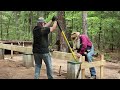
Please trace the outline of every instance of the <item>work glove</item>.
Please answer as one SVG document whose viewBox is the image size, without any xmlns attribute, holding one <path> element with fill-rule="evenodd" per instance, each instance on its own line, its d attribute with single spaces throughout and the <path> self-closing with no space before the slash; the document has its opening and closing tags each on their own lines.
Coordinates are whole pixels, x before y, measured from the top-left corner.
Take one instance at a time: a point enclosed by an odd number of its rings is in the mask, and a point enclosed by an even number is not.
<svg viewBox="0 0 120 90">
<path fill-rule="evenodd" d="M 56 15 L 55 17 L 54 15 L 52 18 L 52 21 L 56 21 L 57 19 Z"/>
</svg>

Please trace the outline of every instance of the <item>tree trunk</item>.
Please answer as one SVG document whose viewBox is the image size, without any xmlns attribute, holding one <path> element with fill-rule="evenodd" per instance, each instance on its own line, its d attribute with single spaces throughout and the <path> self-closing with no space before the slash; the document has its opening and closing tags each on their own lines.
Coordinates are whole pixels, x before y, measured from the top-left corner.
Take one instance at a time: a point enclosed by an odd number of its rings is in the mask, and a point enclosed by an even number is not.
<svg viewBox="0 0 120 90">
<path fill-rule="evenodd" d="M 105 31 L 103 31 L 103 36 L 104 34 L 103 39 L 103 50 L 105 50 L 105 41 L 106 43 L 105 38 Z"/>
<path fill-rule="evenodd" d="M 74 14 L 74 10 L 72 13 L 72 32 L 74 28 L 74 22 L 73 24 L 74 18 L 73 19 Z"/>
<path fill-rule="evenodd" d="M 114 33 L 113 29 L 114 31 L 114 26 L 112 24 L 111 36 L 112 34 L 111 46 L 112 53 L 114 49 L 114 42 L 113 44 L 114 40 Z"/>
<path fill-rule="evenodd" d="M 2 36 L 2 11 L 0 11 L 1 13 L 1 41 L 3 39 Z"/>
<path fill-rule="evenodd" d="M 100 20 L 99 32 L 98 37 L 99 35 L 98 40 L 98 50 L 100 50 L 101 43 L 101 39 L 102 27 L 102 17 L 101 15 Z"/>
<path fill-rule="evenodd" d="M 36 11 L 37 15 L 37 18 L 39 18 L 39 13 L 40 12 Z"/>
<path fill-rule="evenodd" d="M 99 27 L 99 31 L 100 29 L 98 36 L 98 44 L 97 42 L 98 46 L 98 50 L 100 50 L 100 44 L 101 34 L 100 30 L 101 32 L 101 27 Z"/>
<path fill-rule="evenodd" d="M 58 20 L 62 30 L 65 32 L 66 29 L 66 22 L 65 22 L 65 11 L 58 11 Z M 68 48 L 65 40 L 62 34 L 62 36 L 60 35 L 61 34 L 61 32 L 58 33 L 58 36 L 60 36 L 60 38 L 58 37 L 60 39 L 60 51 L 62 51 L 62 52 L 67 52 L 68 51 Z M 59 31 L 61 31 L 59 30 Z"/>
<path fill-rule="evenodd" d="M 91 42 L 93 39 L 93 33 L 91 28 L 91 33 L 90 37 L 91 35 Z M 93 23 L 91 23 L 91 27 L 92 29 L 93 27 Z"/>
<path fill-rule="evenodd" d="M 29 16 L 29 21 L 30 29 L 29 27 L 29 32 L 30 34 L 31 30 L 33 30 L 33 11 L 30 11 Z"/>
<path fill-rule="evenodd" d="M 16 26 L 15 35 L 15 39 L 17 39 L 18 41 L 19 37 L 20 33 L 19 34 L 18 27 L 18 11 L 14 11 L 15 13 L 15 18 Z"/>
<path fill-rule="evenodd" d="M 83 34 L 87 35 L 87 11 L 82 11 L 82 24 Z"/>
<path fill-rule="evenodd" d="M 9 40 L 10 39 L 9 36 L 9 29 L 11 18 L 10 16 L 9 19 L 7 26 L 8 24 L 7 31 L 7 38 L 5 39 Z"/>
</svg>

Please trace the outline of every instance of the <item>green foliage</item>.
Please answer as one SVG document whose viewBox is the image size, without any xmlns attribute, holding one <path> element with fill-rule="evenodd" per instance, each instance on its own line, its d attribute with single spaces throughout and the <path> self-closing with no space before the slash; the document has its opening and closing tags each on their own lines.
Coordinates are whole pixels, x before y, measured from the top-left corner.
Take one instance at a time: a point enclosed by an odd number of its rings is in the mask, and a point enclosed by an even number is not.
<svg viewBox="0 0 120 90">
<path fill-rule="evenodd" d="M 111 57 L 109 53 L 105 53 L 104 56 L 106 57 L 104 57 L 106 61 L 110 61 L 111 59 Z"/>
<path fill-rule="evenodd" d="M 3 40 L 32 40 L 32 31 L 35 25 L 36 25 L 37 19 L 41 16 L 45 17 L 46 22 L 47 22 L 55 15 L 57 15 L 57 11 L 1 11 L 0 14 L 0 39 Z M 120 11 L 88 11 L 87 20 L 87 28 L 88 34 L 90 38 L 95 45 L 95 49 L 99 43 L 100 45 L 100 47 L 105 47 L 105 49 L 111 48 L 112 44 L 113 45 L 115 46 L 113 47 L 117 49 L 120 45 Z M 66 32 L 68 32 L 79 31 L 81 34 L 82 32 L 82 11 L 65 11 L 65 15 L 66 27 L 67 28 Z M 52 37 L 53 41 L 54 44 L 56 40 L 56 33 L 53 33 Z M 100 28 L 101 26 L 101 30 L 100 32 Z M 100 42 L 99 40 L 100 38 Z"/>
<path fill-rule="evenodd" d="M 57 12 L 53 12 L 51 11 L 48 16 L 48 18 L 46 18 L 46 22 L 50 21 L 54 15 L 57 16 Z"/>
<path fill-rule="evenodd" d="M 67 27 L 73 27 L 71 29 L 73 30 L 71 31 L 76 31 L 81 32 L 82 27 L 82 23 L 81 12 L 79 11 L 66 11 L 65 14 L 65 18 L 67 23 Z"/>
</svg>

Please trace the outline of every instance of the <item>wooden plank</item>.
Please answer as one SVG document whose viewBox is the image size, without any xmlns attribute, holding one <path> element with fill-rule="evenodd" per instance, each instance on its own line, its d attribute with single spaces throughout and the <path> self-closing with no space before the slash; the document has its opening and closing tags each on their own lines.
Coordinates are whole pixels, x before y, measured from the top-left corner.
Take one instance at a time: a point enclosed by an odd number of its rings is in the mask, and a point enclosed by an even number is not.
<svg viewBox="0 0 120 90">
<path fill-rule="evenodd" d="M 3 49 L 3 43 L 0 43 L 0 48 Z"/>
<path fill-rule="evenodd" d="M 32 47 L 26 47 L 14 45 L 11 46 L 10 44 L 4 44 L 0 43 L 0 48 L 4 49 L 11 50 L 11 47 L 13 51 L 24 52 L 22 53 L 32 54 Z"/>
<path fill-rule="evenodd" d="M 26 47 L 14 45 L 12 45 L 12 48 L 10 44 L 4 44 L 0 43 L 0 48 L 4 49 L 11 50 L 11 47 L 13 51 L 17 51 L 21 52 L 32 53 L 32 47 Z M 62 52 L 58 51 L 54 51 L 53 53 L 52 51 L 52 56 L 56 58 L 61 59 L 61 58 L 67 60 L 73 60 L 74 59 L 71 53 Z"/>
<path fill-rule="evenodd" d="M 104 66 L 102 64 L 100 67 L 100 79 L 104 78 L 103 77 L 104 71 L 103 73 Z"/>
<path fill-rule="evenodd" d="M 81 65 L 81 69 L 90 68 L 91 67 L 95 67 L 103 65 L 105 65 L 105 60 L 101 60 L 103 61 L 99 61 L 89 62 L 83 62 Z"/>
<path fill-rule="evenodd" d="M 62 52 L 58 51 L 54 51 L 51 53 L 53 58 L 55 58 L 63 60 L 74 60 L 74 59 L 71 53 Z"/>
<path fill-rule="evenodd" d="M 28 43 L 32 44 L 32 41 L 26 41 L 14 40 L 3 40 L 1 41 L 0 42 L 1 43 L 16 43 L 21 42 L 19 43 L 25 42 L 23 43 Z"/>
<path fill-rule="evenodd" d="M 4 44 L 3 45 L 3 49 L 11 50 L 11 45 L 9 44 L 10 45 Z"/>
<path fill-rule="evenodd" d="M 52 57 L 55 58 L 59 58 L 57 57 L 58 53 L 55 51 L 53 52 L 51 52 Z"/>
<path fill-rule="evenodd" d="M 32 47 L 23 47 L 26 48 L 24 52 L 27 54 L 32 54 Z"/>
<path fill-rule="evenodd" d="M 100 79 L 102 79 L 104 74 L 103 70 L 104 68 L 104 66 L 102 64 L 100 67 Z M 102 54 L 100 58 L 102 59 L 100 59 L 102 63 L 103 60 L 104 62 L 104 55 Z"/>
<path fill-rule="evenodd" d="M 85 56 L 80 57 L 82 58 L 82 62 L 83 62 L 81 65 L 81 67 L 82 79 L 85 79 L 85 68 L 82 68 L 82 65 L 85 61 Z"/>
<path fill-rule="evenodd" d="M 13 51 L 25 52 L 26 50 L 26 48 L 22 46 L 13 45 L 12 47 Z"/>
<path fill-rule="evenodd" d="M 85 79 L 85 69 L 81 69 L 82 77 L 82 79 Z"/>
<path fill-rule="evenodd" d="M 4 59 L 4 49 L 1 49 L 0 47 L 0 59 Z"/>
<path fill-rule="evenodd" d="M 13 51 L 12 47 L 13 43 L 11 43 L 11 59 L 13 59 Z"/>
</svg>

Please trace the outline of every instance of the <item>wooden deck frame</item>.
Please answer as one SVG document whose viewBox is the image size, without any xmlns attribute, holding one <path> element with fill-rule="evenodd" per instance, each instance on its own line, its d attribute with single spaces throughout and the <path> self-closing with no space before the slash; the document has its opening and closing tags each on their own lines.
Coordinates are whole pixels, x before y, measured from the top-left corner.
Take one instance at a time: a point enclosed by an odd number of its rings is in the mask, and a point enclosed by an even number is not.
<svg viewBox="0 0 120 90">
<path fill-rule="evenodd" d="M 5 50 L 3 49 L 11 50 L 11 60 L 13 57 L 13 51 L 16 51 L 24 53 L 23 54 L 23 60 L 24 64 L 23 62 L 24 66 L 26 66 L 26 68 L 33 67 L 34 66 L 33 55 L 32 51 L 32 47 L 27 47 L 15 45 L 12 44 L 14 43 L 8 44 L 6 44 L 0 43 L 0 47 L 1 51 L 0 53 L 1 53 L 0 57 L 2 58 L 0 59 L 5 59 L 1 57 L 4 57 L 3 51 Z"/>
<path fill-rule="evenodd" d="M 95 61 L 91 62 L 86 62 L 84 56 L 82 57 L 81 62 L 82 60 L 81 69 L 81 75 L 82 73 L 81 78 L 84 79 L 85 79 L 85 70 L 86 68 L 95 67 L 100 67 L 100 79 L 102 79 L 104 75 L 104 71 L 103 73 L 104 69 L 104 66 L 106 62 L 104 59 L 104 55 L 101 55 L 101 56 L 100 60 L 94 59 L 93 60 Z M 52 52 L 52 57 L 57 59 L 61 59 L 66 60 L 68 61 L 73 60 L 75 59 L 73 58 L 71 53 L 61 52 L 57 51 L 53 51 L 55 52 Z"/>
<path fill-rule="evenodd" d="M 11 50 L 20 52 L 28 54 L 32 54 L 32 47 L 25 47 L 11 44 L 6 44 L 0 43 L 0 48 L 3 49 Z"/>
<path fill-rule="evenodd" d="M 83 80 L 85 77 L 85 70 L 86 68 L 95 67 L 100 67 L 100 78 L 103 78 L 103 73 L 104 75 L 103 70 L 105 64 L 104 55 L 101 55 L 101 59 L 99 61 L 97 60 L 98 61 L 94 60 L 94 62 L 89 62 L 91 63 L 86 62 L 83 58 L 82 61 L 81 67 L 82 75 Z M 13 51 L 16 51 L 24 53 L 25 56 L 26 54 L 29 58 L 30 56 L 29 55 L 32 55 L 32 47 L 27 47 L 19 46 L 11 44 L 6 44 L 0 43 L 0 49 L 4 49 L 11 50 L 11 59 L 13 56 Z M 58 51 L 54 51 L 51 53 L 53 58 L 61 59 L 66 60 L 74 60 L 74 58 L 73 58 L 71 53 L 61 52 Z"/>
<path fill-rule="evenodd" d="M 104 66 L 106 62 L 104 59 L 104 55 L 102 54 L 103 55 L 99 55 L 101 56 L 100 60 L 95 61 L 95 60 L 92 62 L 86 62 L 84 58 L 81 65 L 82 77 L 82 79 L 85 79 L 85 70 L 86 68 L 95 67 L 99 67 L 100 69 L 100 79 L 103 79 L 104 75 Z"/>
</svg>

